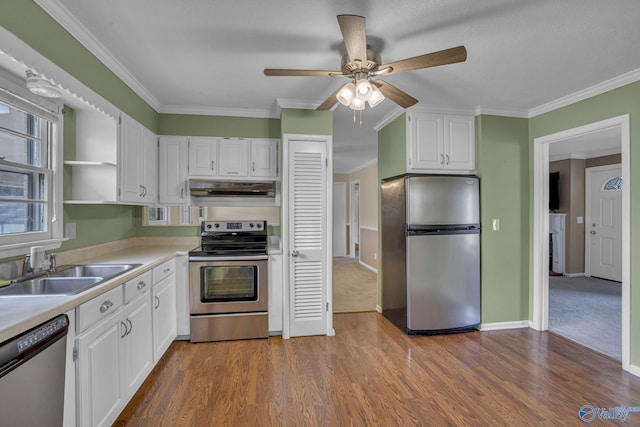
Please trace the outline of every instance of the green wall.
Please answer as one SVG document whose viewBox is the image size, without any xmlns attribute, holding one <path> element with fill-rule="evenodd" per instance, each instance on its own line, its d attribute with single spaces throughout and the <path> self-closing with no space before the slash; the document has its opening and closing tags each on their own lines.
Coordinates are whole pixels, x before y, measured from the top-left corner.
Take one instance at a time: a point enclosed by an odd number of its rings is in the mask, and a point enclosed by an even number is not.
<svg viewBox="0 0 640 427">
<path fill-rule="evenodd" d="M 206 136 L 231 137 L 260 138 L 280 138 L 280 119 L 255 118 L 212 116 L 169 114 L 160 114 L 159 118 L 158 135 Z"/>
<path fill-rule="evenodd" d="M 407 148 L 406 143 L 407 139 L 406 126 L 406 114 L 403 113 L 378 132 L 378 176 L 380 180 L 406 173 L 406 162 Z"/>
<path fill-rule="evenodd" d="M 295 109 L 283 109 L 281 112 L 281 135 L 288 134 L 323 135 L 333 135 L 333 111 L 327 111 L 305 110 Z"/>
<path fill-rule="evenodd" d="M 530 169 L 533 170 L 533 139 L 610 118 L 626 114 L 630 114 L 630 165 L 631 175 L 630 179 L 631 191 L 631 277 L 630 281 L 631 293 L 631 365 L 640 365 L 640 303 L 640 265 L 633 260 L 638 258 L 636 254 L 640 253 L 640 221 L 640 214 L 640 190 L 640 174 L 634 172 L 634 164 L 636 169 L 640 166 L 640 150 L 637 146 L 640 136 L 640 106 L 640 81 L 608 92 L 530 119 L 529 124 L 530 135 L 529 161 Z M 530 174 L 530 191 L 529 204 L 533 207 L 532 191 L 534 175 Z M 530 277 L 530 290 L 532 290 L 532 281 Z M 532 235 L 532 224 L 530 223 L 530 232 Z"/>
<path fill-rule="evenodd" d="M 524 119 L 482 115 L 476 117 L 477 169 L 480 180 L 481 202 L 481 314 L 483 323 L 529 320 L 529 185 L 528 120 Z M 500 219 L 500 231 L 492 231 L 492 219 Z"/>
</svg>

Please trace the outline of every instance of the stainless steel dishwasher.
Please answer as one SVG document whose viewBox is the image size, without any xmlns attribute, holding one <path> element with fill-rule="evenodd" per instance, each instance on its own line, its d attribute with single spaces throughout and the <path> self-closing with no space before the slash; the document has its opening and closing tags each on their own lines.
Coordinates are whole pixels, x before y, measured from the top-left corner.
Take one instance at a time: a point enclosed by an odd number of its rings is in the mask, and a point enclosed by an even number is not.
<svg viewBox="0 0 640 427">
<path fill-rule="evenodd" d="M 69 322 L 66 315 L 61 315 L 0 344 L 0 415 L 0 426 L 61 426 L 63 422 L 66 339 Z"/>
</svg>

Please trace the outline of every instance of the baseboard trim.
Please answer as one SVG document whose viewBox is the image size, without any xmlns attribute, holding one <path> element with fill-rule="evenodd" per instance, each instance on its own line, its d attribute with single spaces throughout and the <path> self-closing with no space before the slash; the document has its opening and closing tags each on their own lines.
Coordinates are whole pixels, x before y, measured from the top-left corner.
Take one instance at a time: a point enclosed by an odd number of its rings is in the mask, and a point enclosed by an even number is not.
<svg viewBox="0 0 640 427">
<path fill-rule="evenodd" d="M 382 313 L 382 307 L 380 305 L 376 305 L 376 310 L 378 313 Z"/>
<path fill-rule="evenodd" d="M 640 377 L 640 366 L 631 364 L 629 367 L 629 368 L 628 372 L 636 376 Z"/>
<path fill-rule="evenodd" d="M 528 319 L 521 321 L 498 322 L 490 323 L 481 323 L 479 329 L 481 331 L 504 330 L 509 329 L 526 328 L 530 327 Z"/>
<path fill-rule="evenodd" d="M 367 264 L 360 260 L 359 259 L 359 264 L 364 267 L 368 269 L 377 274 L 378 272 L 379 271 L 375 268 Z"/>
<path fill-rule="evenodd" d="M 580 277 L 584 277 L 585 275 L 585 273 L 583 272 L 581 273 L 564 273 L 564 276 L 567 277 L 571 278 Z"/>
</svg>

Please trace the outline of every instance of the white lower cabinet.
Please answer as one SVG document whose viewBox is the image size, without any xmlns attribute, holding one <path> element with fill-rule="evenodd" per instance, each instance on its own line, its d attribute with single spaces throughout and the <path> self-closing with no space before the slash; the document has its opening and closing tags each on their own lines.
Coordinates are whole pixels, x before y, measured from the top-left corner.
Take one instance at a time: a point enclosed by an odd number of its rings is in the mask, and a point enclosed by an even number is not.
<svg viewBox="0 0 640 427">
<path fill-rule="evenodd" d="M 175 262 L 173 259 L 153 269 L 153 285 L 152 289 L 153 309 L 153 353 L 154 361 L 157 362 L 168 348 L 177 335 L 176 299 Z"/>
<path fill-rule="evenodd" d="M 77 307 L 75 311 L 77 335 L 75 340 L 76 368 L 75 406 L 76 412 L 75 425 L 80 427 L 89 426 L 110 426 L 145 380 L 155 364 L 168 348 L 176 336 L 176 322 L 175 263 L 173 259 L 152 270 L 144 273 Z M 65 426 L 74 426 L 73 419 L 65 414 Z"/>
<path fill-rule="evenodd" d="M 269 274 L 269 293 L 268 297 L 269 305 L 268 329 L 270 334 L 275 335 L 281 335 L 283 327 L 283 255 L 281 254 L 269 254 L 268 266 Z"/>
<path fill-rule="evenodd" d="M 124 393 L 122 377 L 123 369 L 123 349 L 124 343 L 121 336 L 123 331 L 121 324 L 122 311 L 118 311 L 88 330 L 77 338 L 78 357 L 77 361 L 78 387 L 77 391 L 78 421 L 78 426 L 110 426 L 124 407 Z"/>
</svg>

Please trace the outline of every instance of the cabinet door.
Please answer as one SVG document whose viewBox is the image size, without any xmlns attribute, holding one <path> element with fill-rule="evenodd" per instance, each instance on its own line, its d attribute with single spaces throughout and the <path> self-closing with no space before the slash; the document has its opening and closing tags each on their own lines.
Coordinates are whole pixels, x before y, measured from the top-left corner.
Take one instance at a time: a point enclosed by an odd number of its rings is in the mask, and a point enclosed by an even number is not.
<svg viewBox="0 0 640 427">
<path fill-rule="evenodd" d="M 124 388 L 125 398 L 128 400 L 138 389 L 152 369 L 153 365 L 152 322 L 151 299 L 150 292 L 146 292 L 125 307 L 121 326 L 126 328 L 123 351 Z"/>
<path fill-rule="evenodd" d="M 445 168 L 450 169 L 466 171 L 475 169 L 475 140 L 474 117 L 470 116 L 452 115 L 444 115 L 445 131 Z"/>
<path fill-rule="evenodd" d="M 250 155 L 251 166 L 250 175 L 256 177 L 278 177 L 278 140 L 270 139 L 253 139 L 250 144 L 251 146 L 251 157 Z"/>
<path fill-rule="evenodd" d="M 141 203 L 142 199 L 142 176 L 143 172 L 141 168 L 142 160 L 141 156 L 143 141 L 143 126 L 123 114 L 120 119 L 120 163 L 119 167 L 120 175 L 120 189 L 119 200 L 122 202 Z"/>
<path fill-rule="evenodd" d="M 185 137 L 162 136 L 159 140 L 159 201 L 161 204 L 176 205 L 188 205 L 187 174 L 186 163 L 187 141 Z"/>
<path fill-rule="evenodd" d="M 218 138 L 191 137 L 189 140 L 189 176 L 213 176 L 217 175 L 218 165 Z"/>
<path fill-rule="evenodd" d="M 176 322 L 176 304 L 175 281 L 175 275 L 171 275 L 153 286 L 152 290 L 153 302 L 153 335 L 154 361 L 157 362 L 168 348 L 177 335 Z"/>
<path fill-rule="evenodd" d="M 248 177 L 248 168 L 249 140 L 243 139 L 233 139 L 229 138 L 220 140 L 219 145 L 219 164 L 218 175 L 226 177 Z"/>
<path fill-rule="evenodd" d="M 444 159 L 443 145 L 444 141 L 443 126 L 443 114 L 419 113 L 412 113 L 408 115 L 409 139 L 409 157 L 407 167 L 409 171 L 419 169 L 442 169 L 444 164 Z"/>
<path fill-rule="evenodd" d="M 141 161 L 142 173 L 142 198 L 144 203 L 149 205 L 157 203 L 158 172 L 157 174 L 158 160 L 158 140 L 156 135 L 152 132 L 145 128 L 143 128 L 143 137 Z"/>
<path fill-rule="evenodd" d="M 78 352 L 77 368 L 78 380 L 78 393 L 77 398 L 79 418 L 78 424 L 82 426 L 110 426 L 123 408 L 125 403 L 123 390 L 121 353 L 123 342 L 121 338 L 125 331 L 121 324 L 121 312 L 119 311 L 77 338 Z"/>
<path fill-rule="evenodd" d="M 269 332 L 277 332 L 281 333 L 283 328 L 283 266 L 282 264 L 283 258 L 282 254 L 270 254 L 268 262 L 269 282 L 269 299 L 268 297 L 269 306 L 268 310 L 269 316 Z"/>
</svg>

